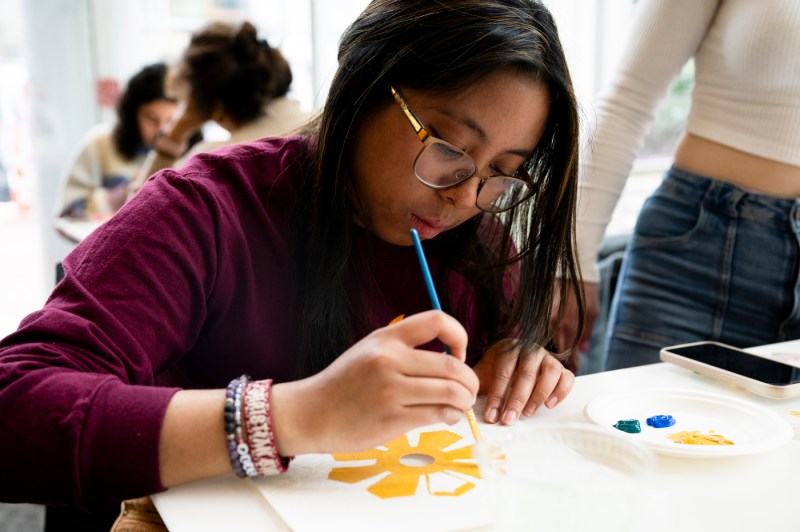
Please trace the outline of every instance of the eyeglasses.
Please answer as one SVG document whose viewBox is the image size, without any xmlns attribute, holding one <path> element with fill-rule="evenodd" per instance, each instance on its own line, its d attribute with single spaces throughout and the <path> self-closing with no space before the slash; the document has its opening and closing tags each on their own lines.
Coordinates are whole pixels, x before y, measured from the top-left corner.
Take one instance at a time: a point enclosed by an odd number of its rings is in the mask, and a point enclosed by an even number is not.
<svg viewBox="0 0 800 532">
<path fill-rule="evenodd" d="M 452 188 L 473 177 L 477 171 L 477 164 L 466 152 L 441 139 L 430 135 L 419 119 L 410 108 L 400 93 L 391 84 L 389 88 L 423 145 L 414 162 L 414 172 L 418 180 L 430 188 L 440 190 Z M 527 174 L 523 169 L 519 169 L 512 175 L 496 174 L 479 178 L 476 200 L 476 206 L 485 212 L 498 213 L 511 209 L 533 196 L 536 191 Z"/>
</svg>

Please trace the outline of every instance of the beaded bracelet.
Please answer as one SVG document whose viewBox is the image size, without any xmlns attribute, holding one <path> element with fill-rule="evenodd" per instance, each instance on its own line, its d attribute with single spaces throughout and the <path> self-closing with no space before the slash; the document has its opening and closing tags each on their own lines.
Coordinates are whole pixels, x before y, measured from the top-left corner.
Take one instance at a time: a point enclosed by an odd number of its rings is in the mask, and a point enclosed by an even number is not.
<svg viewBox="0 0 800 532">
<path fill-rule="evenodd" d="M 236 450 L 240 464 L 245 472 L 247 476 L 257 476 L 258 472 L 252 460 L 248 443 L 246 443 L 244 435 L 243 415 L 243 399 L 245 388 L 249 380 L 241 379 L 237 386 L 234 398 L 235 408 L 235 432 L 237 445 Z"/>
<path fill-rule="evenodd" d="M 233 470 L 237 477 L 243 478 L 246 474 L 239 463 L 238 454 L 236 451 L 235 430 L 235 404 L 234 399 L 235 395 L 235 391 L 241 379 L 247 379 L 246 375 L 241 377 L 234 379 L 227 385 L 224 412 L 224 419 L 226 438 L 229 454 L 229 459 Z"/>
<path fill-rule="evenodd" d="M 225 429 L 230 461 L 233 470 L 237 477 L 256 476 L 258 473 L 252 460 L 247 443 L 245 442 L 242 421 L 242 397 L 245 387 L 251 381 L 246 374 L 232 380 L 229 384 L 226 391 L 226 402 L 224 412 Z"/>
<path fill-rule="evenodd" d="M 245 425 L 254 463 L 259 474 L 266 475 L 274 475 L 283 473 L 287 471 L 291 457 L 282 457 L 278 451 L 272 424 L 270 402 L 271 380 L 262 380 L 248 383 L 245 388 L 244 403 Z"/>
</svg>

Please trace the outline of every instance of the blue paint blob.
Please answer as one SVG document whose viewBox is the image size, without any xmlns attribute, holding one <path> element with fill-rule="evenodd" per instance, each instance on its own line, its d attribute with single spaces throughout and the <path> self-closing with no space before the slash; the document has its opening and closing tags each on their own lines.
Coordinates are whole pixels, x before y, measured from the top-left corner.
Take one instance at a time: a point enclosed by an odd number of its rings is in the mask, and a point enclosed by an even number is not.
<svg viewBox="0 0 800 532">
<path fill-rule="evenodd" d="M 635 419 L 629 419 L 625 420 L 619 420 L 616 424 L 612 425 L 619 430 L 628 433 L 640 433 L 641 429 L 640 422 Z"/>
<path fill-rule="evenodd" d="M 676 421 L 671 415 L 654 415 L 656 416 L 649 417 L 646 421 L 648 426 L 651 426 L 655 428 L 662 428 L 669 427 L 675 425 Z"/>
</svg>

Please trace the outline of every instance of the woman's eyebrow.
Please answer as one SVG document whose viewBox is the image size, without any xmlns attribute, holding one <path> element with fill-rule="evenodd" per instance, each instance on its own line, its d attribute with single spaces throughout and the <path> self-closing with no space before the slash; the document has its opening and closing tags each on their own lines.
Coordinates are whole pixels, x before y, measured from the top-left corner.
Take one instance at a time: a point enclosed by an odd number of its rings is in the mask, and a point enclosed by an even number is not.
<svg viewBox="0 0 800 532">
<path fill-rule="evenodd" d="M 471 118 L 465 115 L 457 115 L 445 111 L 444 114 L 453 120 L 464 125 L 476 134 L 481 140 L 485 140 L 487 136 L 484 130 Z M 512 149 L 506 150 L 506 153 L 517 155 L 524 158 L 528 158 L 531 154 L 531 150 L 523 148 L 514 148 Z"/>
</svg>

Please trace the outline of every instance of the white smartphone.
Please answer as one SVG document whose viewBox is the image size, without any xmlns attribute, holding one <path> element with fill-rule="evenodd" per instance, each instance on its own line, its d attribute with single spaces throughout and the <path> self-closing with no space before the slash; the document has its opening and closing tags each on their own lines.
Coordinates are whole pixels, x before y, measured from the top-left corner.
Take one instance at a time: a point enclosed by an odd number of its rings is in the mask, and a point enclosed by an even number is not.
<svg viewBox="0 0 800 532">
<path fill-rule="evenodd" d="M 674 364 L 720 380 L 732 383 L 754 393 L 767 397 L 781 399 L 800 396 L 800 368 L 768 358 L 747 352 L 737 348 L 713 341 L 704 341 L 666 347 L 660 350 L 660 357 L 662 361 Z"/>
</svg>

